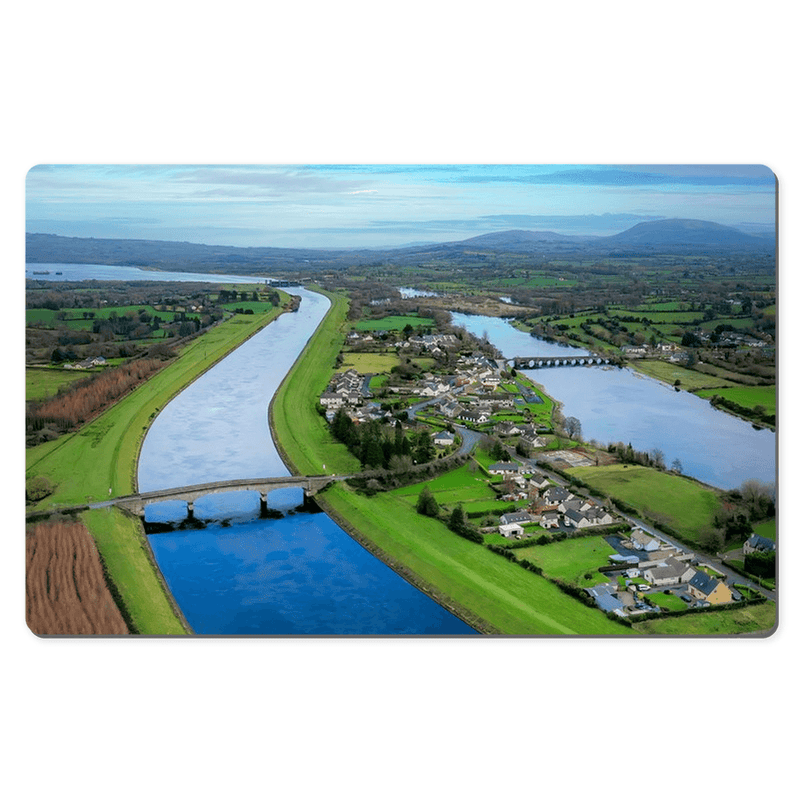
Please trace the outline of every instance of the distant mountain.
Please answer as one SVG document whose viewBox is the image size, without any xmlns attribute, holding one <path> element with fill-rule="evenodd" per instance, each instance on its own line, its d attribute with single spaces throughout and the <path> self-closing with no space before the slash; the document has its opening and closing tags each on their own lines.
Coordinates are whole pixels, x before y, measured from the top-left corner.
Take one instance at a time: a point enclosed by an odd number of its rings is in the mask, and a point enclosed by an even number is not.
<svg viewBox="0 0 800 800">
<path fill-rule="evenodd" d="M 763 248 L 769 243 L 764 237 L 750 235 L 734 228 L 716 223 L 691 219 L 669 219 L 639 223 L 626 231 L 602 238 L 604 243 L 613 246 L 677 247 L 726 248 L 733 246 Z"/>
<path fill-rule="evenodd" d="M 561 234 L 549 231 L 509 230 L 507 231 L 487 233 L 452 244 L 458 244 L 466 246 L 474 245 L 480 247 L 488 247 L 492 249 L 528 249 L 532 245 L 539 245 L 545 242 L 563 242 L 581 237 Z"/>
<path fill-rule="evenodd" d="M 382 264 L 411 265 L 441 261 L 461 261 L 465 263 L 490 263 L 502 252 L 564 258 L 592 256 L 598 258 L 661 254 L 729 252 L 738 250 L 768 254 L 775 248 L 775 236 L 752 235 L 725 225 L 693 219 L 672 219 L 642 222 L 623 232 L 609 236 L 587 236 L 567 235 L 549 231 L 511 230 L 488 233 L 460 241 L 424 244 L 395 248 L 343 249 L 212 246 L 192 243 L 148 240 L 100 239 L 29 233 L 26 237 L 26 263 L 79 263 L 153 267 L 180 271 L 261 273 L 268 274 L 283 270 L 310 271 Z"/>
</svg>

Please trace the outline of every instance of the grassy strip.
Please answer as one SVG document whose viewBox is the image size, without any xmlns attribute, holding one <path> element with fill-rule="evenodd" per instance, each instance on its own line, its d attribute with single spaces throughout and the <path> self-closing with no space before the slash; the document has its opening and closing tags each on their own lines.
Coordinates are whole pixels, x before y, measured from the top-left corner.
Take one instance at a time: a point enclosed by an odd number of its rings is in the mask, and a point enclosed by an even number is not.
<svg viewBox="0 0 800 800">
<path fill-rule="evenodd" d="M 275 445 L 284 461 L 298 474 L 348 473 L 361 471 L 360 462 L 348 452 L 346 447 L 333 438 L 326 422 L 316 409 L 317 400 L 326 387 L 335 366 L 336 357 L 343 341 L 348 302 L 346 298 L 316 289 L 331 300 L 331 308 L 278 389 L 270 405 L 269 417 Z"/>
<path fill-rule="evenodd" d="M 694 544 L 698 543 L 701 533 L 713 527 L 714 516 L 721 504 L 718 493 L 693 480 L 641 466 L 615 464 L 607 466 L 573 468 L 565 470 L 568 474 L 578 477 L 588 485 L 593 493 L 618 498 L 639 511 L 640 515 L 669 526 L 683 539 Z"/>
<path fill-rule="evenodd" d="M 152 419 L 171 398 L 233 349 L 255 333 L 279 314 L 279 308 L 263 316 L 237 317 L 215 327 L 186 345 L 178 359 L 78 431 L 26 450 L 26 478 L 41 475 L 48 477 L 57 487 L 55 493 L 27 509 L 31 511 L 45 510 L 56 505 L 76 505 L 131 493 L 135 487 L 136 464 L 141 443 Z"/>
<path fill-rule="evenodd" d="M 722 378 L 692 370 L 664 360 L 631 359 L 626 365 L 631 368 L 648 376 L 669 384 L 673 386 L 676 380 L 680 381 L 679 387 L 683 390 L 694 391 L 716 387 L 733 387 L 737 385 L 733 382 Z"/>
<path fill-rule="evenodd" d="M 85 511 L 81 517 L 95 540 L 101 555 L 108 575 L 116 590 L 114 594 L 125 618 L 137 633 L 149 635 L 160 634 L 174 635 L 187 633 L 189 629 L 164 587 L 139 521 L 114 508 Z"/>
<path fill-rule="evenodd" d="M 776 604 L 771 602 L 749 605 L 743 608 L 729 609 L 720 608 L 708 613 L 685 615 L 678 617 L 665 617 L 634 623 L 633 628 L 638 632 L 653 635 L 707 636 L 711 635 L 756 634 L 770 635 L 776 624 Z"/>
</svg>

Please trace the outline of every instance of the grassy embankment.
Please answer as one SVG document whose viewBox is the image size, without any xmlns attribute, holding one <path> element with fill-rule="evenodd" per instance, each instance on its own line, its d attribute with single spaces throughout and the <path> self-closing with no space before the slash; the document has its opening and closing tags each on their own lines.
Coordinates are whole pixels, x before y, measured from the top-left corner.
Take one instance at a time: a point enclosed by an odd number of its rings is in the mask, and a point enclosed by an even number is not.
<svg viewBox="0 0 800 800">
<path fill-rule="evenodd" d="M 439 521 L 415 513 L 417 493 L 406 488 L 366 497 L 339 483 L 318 498 L 320 503 L 351 535 L 407 579 L 481 631 L 514 634 L 552 635 L 567 634 L 594 635 L 626 635 L 631 631 L 561 592 L 555 585 L 476 544 L 455 535 Z M 279 450 L 296 472 L 307 474 L 330 472 L 358 471 L 359 465 L 343 446 L 333 440 L 322 417 L 315 411 L 315 401 L 326 385 L 345 334 L 346 299 L 332 295 L 333 306 L 276 394 L 269 415 Z M 440 488 L 446 493 L 454 490 L 445 479 Z"/>
<path fill-rule="evenodd" d="M 45 476 L 57 487 L 53 494 L 26 510 L 45 513 L 63 507 L 99 501 L 134 492 L 137 457 L 146 429 L 159 410 L 178 392 L 229 352 L 263 327 L 281 312 L 275 307 L 266 315 L 238 316 L 219 325 L 186 345 L 176 360 L 102 414 L 76 432 L 30 449 L 26 453 L 26 477 Z M 114 509 L 84 513 L 84 521 L 97 542 L 109 575 L 138 631 L 145 634 L 178 633 L 184 630 L 172 608 L 150 554 L 139 522 Z"/>
</svg>

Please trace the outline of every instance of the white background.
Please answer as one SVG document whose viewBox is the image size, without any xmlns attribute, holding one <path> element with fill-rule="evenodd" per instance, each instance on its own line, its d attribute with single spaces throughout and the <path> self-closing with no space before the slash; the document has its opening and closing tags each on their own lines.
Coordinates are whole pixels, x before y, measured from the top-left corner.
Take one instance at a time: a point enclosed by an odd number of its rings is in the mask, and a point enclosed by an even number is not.
<svg viewBox="0 0 800 800">
<path fill-rule="evenodd" d="M 791 316 L 795 290 L 796 79 L 798 64 L 789 4 L 574 2 L 546 8 L 513 3 L 298 3 L 260 9 L 246 3 L 141 3 L 125 7 L 93 2 L 15 4 L 3 14 L 3 266 L 10 304 L 23 307 L 24 173 L 37 163 L 480 163 L 764 163 L 781 180 L 781 314 Z M 158 640 L 40 640 L 24 624 L 22 313 L 3 332 L 15 375 L 6 417 L 8 507 L 3 592 L 5 765 L 1 775 L 15 797 L 243 797 L 509 797 L 518 795 L 671 797 L 690 789 L 692 794 L 788 796 L 781 786 L 794 757 L 787 732 L 796 725 L 796 544 L 786 513 L 781 521 L 781 616 L 779 631 L 767 640 Z M 788 403 L 794 370 L 785 355 L 781 362 L 781 487 L 784 512 L 793 500 L 796 472 L 789 460 L 794 427 Z M 792 331 L 781 325 L 783 353 L 796 344 Z"/>
</svg>

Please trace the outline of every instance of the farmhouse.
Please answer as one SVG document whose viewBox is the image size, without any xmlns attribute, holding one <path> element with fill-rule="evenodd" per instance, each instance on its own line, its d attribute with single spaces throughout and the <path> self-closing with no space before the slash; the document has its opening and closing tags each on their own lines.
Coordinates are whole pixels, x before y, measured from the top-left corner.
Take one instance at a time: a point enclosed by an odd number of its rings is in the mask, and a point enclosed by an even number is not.
<svg viewBox="0 0 800 800">
<path fill-rule="evenodd" d="M 433 438 L 433 442 L 435 446 L 444 447 L 448 446 L 454 443 L 455 439 L 455 435 L 447 431 L 439 431 Z"/>
<path fill-rule="evenodd" d="M 532 515 L 526 511 L 519 511 L 517 512 L 510 512 L 502 515 L 500 520 L 503 525 L 528 523 L 532 521 Z"/>
<path fill-rule="evenodd" d="M 750 538 L 743 544 L 743 553 L 746 555 L 756 552 L 765 553 L 769 553 L 775 551 L 775 543 L 771 540 L 753 533 Z"/>
<path fill-rule="evenodd" d="M 461 412 L 458 417 L 461 420 L 475 424 L 482 424 L 489 421 L 490 417 L 484 412 L 466 409 Z"/>
<path fill-rule="evenodd" d="M 688 589 L 690 595 L 696 598 L 707 602 L 713 605 L 732 602 L 733 598 L 731 590 L 724 582 L 701 571 L 697 571 L 692 577 L 689 582 Z"/>
<path fill-rule="evenodd" d="M 520 473 L 520 465 L 512 462 L 498 462 L 488 466 L 488 473 L 495 475 L 516 475 Z"/>
<path fill-rule="evenodd" d="M 607 612 L 612 612 L 622 615 L 624 607 L 622 601 L 612 591 L 608 585 L 603 584 L 586 590 L 588 594 L 592 597 L 599 608 Z"/>
</svg>

